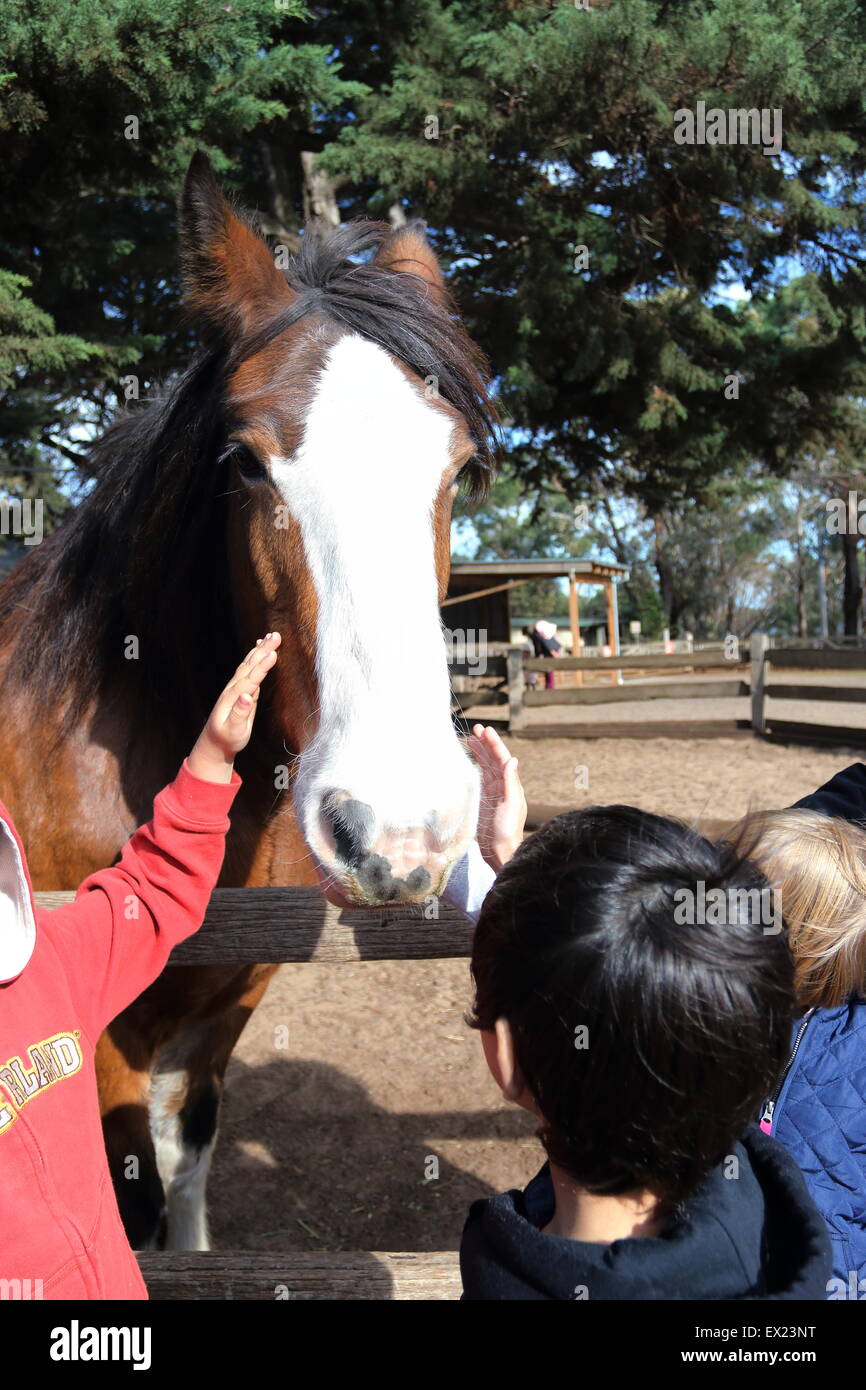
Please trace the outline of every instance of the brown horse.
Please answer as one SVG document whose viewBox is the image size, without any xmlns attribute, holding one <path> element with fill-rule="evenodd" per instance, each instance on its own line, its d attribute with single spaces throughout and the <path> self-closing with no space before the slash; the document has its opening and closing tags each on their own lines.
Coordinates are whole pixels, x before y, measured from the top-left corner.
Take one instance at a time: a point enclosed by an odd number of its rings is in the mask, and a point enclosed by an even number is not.
<svg viewBox="0 0 866 1390">
<path fill-rule="evenodd" d="M 450 510 L 460 476 L 483 488 L 495 424 L 481 358 L 453 313 L 434 254 L 420 230 L 363 222 L 305 235 L 298 256 L 285 272 L 250 222 L 225 202 L 205 157 L 196 155 L 187 176 L 179 213 L 188 305 L 202 340 L 197 358 L 170 388 L 119 420 L 92 450 L 93 489 L 68 520 L 19 566 L 0 594 L 0 679 L 2 683 L 2 793 L 23 835 L 36 889 L 70 888 L 112 859 L 180 763 L 225 679 L 257 635 L 274 628 L 284 635 L 281 658 L 246 754 L 221 883 L 228 886 L 320 883 L 332 902 L 369 906 L 436 895 L 475 831 L 479 777 L 451 725 L 445 643 L 437 610 L 448 578 Z M 275 967 L 171 967 L 102 1036 L 96 1054 L 106 1142 L 118 1198 L 132 1245 L 207 1248 L 205 1188 L 227 1058 Z M 417 734 L 410 744 L 390 710 L 401 687 Z"/>
</svg>

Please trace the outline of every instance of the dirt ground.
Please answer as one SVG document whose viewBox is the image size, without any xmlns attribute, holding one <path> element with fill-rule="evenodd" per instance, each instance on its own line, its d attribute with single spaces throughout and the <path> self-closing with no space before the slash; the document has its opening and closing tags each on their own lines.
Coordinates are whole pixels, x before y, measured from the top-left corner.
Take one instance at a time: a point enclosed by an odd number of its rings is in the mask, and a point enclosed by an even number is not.
<svg viewBox="0 0 866 1390">
<path fill-rule="evenodd" d="M 457 1248 L 468 1206 L 476 1199 L 526 1182 L 543 1160 L 530 1117 L 502 1103 L 484 1069 L 478 1038 L 462 1021 L 471 996 L 467 961 L 284 965 L 243 1035 L 228 1070 L 222 1127 L 210 1185 L 210 1215 L 215 1247 L 224 1249 L 291 1250 L 428 1250 Z M 790 805 L 859 756 L 854 751 L 801 748 L 740 739 L 522 740 L 512 740 L 530 801 L 568 805 L 625 802 L 688 819 L 734 819 L 749 808 Z M 588 790 L 575 790 L 575 770 L 587 768 Z M 288 1048 L 284 1047 L 281 1024 L 288 1028 Z"/>
</svg>

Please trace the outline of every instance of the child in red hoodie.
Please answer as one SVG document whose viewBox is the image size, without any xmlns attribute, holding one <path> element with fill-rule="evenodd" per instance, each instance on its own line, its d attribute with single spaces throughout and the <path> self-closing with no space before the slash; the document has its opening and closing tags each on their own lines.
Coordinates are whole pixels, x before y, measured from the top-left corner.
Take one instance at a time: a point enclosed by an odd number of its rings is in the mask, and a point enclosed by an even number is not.
<svg viewBox="0 0 866 1390">
<path fill-rule="evenodd" d="M 261 682 L 275 662 L 280 635 L 272 632 L 255 645 L 221 695 L 206 725 L 174 781 L 155 798 L 152 820 L 133 835 L 116 866 L 93 874 L 80 886 L 74 902 L 52 911 L 35 909 L 24 852 L 7 810 L 0 804 L 0 1288 L 15 1297 L 57 1299 L 146 1299 L 147 1292 L 124 1231 L 111 1184 L 102 1136 L 93 1053 L 101 1031 L 162 972 L 173 946 L 198 930 L 222 865 L 229 810 L 241 783 L 232 762 L 249 741 Z"/>
</svg>

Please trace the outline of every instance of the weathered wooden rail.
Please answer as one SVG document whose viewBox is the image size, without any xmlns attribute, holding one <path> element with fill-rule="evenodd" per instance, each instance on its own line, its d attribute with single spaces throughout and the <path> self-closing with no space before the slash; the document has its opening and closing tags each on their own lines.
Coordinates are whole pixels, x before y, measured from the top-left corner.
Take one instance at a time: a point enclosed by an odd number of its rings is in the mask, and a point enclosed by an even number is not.
<svg viewBox="0 0 866 1390">
<path fill-rule="evenodd" d="M 458 1300 L 462 1292 L 457 1251 L 433 1252 L 337 1252 L 274 1254 L 247 1252 L 176 1252 L 169 1256 L 162 1252 L 139 1252 L 137 1258 L 151 1298 L 158 1301 L 191 1300 L 327 1301 L 338 1300 Z"/>
<path fill-rule="evenodd" d="M 454 697 L 464 708 L 500 706 L 507 719 L 491 719 L 524 738 L 644 738 L 751 737 L 759 734 L 773 739 L 866 747 L 866 729 L 836 724 L 786 720 L 776 716 L 768 700 L 802 700 L 857 704 L 866 703 L 866 679 L 863 687 L 770 681 L 771 669 L 848 672 L 866 670 L 866 650 L 849 648 L 773 647 L 764 634 L 756 634 L 732 656 L 723 645 L 689 652 L 569 657 L 550 659 L 528 658 L 518 646 L 484 661 L 483 655 L 459 667 L 459 674 L 467 679 L 480 673 L 499 678 L 496 687 L 474 692 L 464 688 Z M 527 711 L 549 707 L 621 705 L 662 700 L 712 700 L 749 697 L 750 717 L 698 717 L 692 709 L 686 719 L 623 720 L 542 722 L 527 718 Z M 631 679 L 618 684 L 549 689 L 526 688 L 525 672 L 586 672 L 645 673 L 681 679 Z"/>
<path fill-rule="evenodd" d="M 630 722 L 528 723 L 527 709 L 564 705 L 585 706 L 667 699 L 721 698 L 748 695 L 750 687 L 744 679 L 749 657 L 741 650 L 734 659 L 721 647 L 682 653 L 650 653 L 610 656 L 565 657 L 553 659 L 527 658 L 520 647 L 509 648 L 505 656 L 477 657 L 475 663 L 453 663 L 451 672 L 462 679 L 454 696 L 458 706 L 507 706 L 507 729 L 528 738 L 565 737 L 589 738 L 666 736 L 679 738 L 706 735 L 745 736 L 752 730 L 748 720 L 727 719 L 655 721 L 646 725 Z M 621 672 L 645 672 L 669 675 L 723 670 L 731 674 L 723 679 L 708 681 L 633 681 L 614 685 L 548 689 L 525 689 L 525 673 L 606 672 L 617 678 Z M 473 676 L 499 677 L 497 687 L 472 692 L 465 688 L 465 681 Z"/>
<path fill-rule="evenodd" d="M 426 960 L 468 957 L 471 950 L 472 926 L 463 915 L 443 902 L 433 901 L 424 906 L 345 911 L 327 904 L 317 888 L 222 888 L 213 893 L 202 929 L 174 949 L 169 964 L 180 965 L 313 962 L 337 964 L 365 961 Z M 72 892 L 37 892 L 37 904 L 44 907 L 57 907 L 75 898 Z"/>
<path fill-rule="evenodd" d="M 858 704 L 866 703 L 866 651 L 859 649 L 816 650 L 810 647 L 763 647 L 760 658 L 761 671 L 753 680 L 752 721 L 755 732 L 787 741 L 843 744 L 857 748 L 866 747 L 866 729 L 855 727 L 778 719 L 766 705 L 767 699 L 787 699 Z M 774 682 L 770 678 L 773 667 L 780 670 L 797 670 L 842 672 L 863 671 L 864 686 L 829 686 L 821 684 Z"/>
</svg>

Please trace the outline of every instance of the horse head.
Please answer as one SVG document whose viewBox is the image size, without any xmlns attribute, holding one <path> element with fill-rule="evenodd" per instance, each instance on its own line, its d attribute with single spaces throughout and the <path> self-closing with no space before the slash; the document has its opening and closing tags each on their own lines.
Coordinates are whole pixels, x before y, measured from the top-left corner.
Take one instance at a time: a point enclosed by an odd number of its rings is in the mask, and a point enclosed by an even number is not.
<svg viewBox="0 0 866 1390">
<path fill-rule="evenodd" d="M 449 576 L 451 509 L 461 478 L 482 487 L 495 419 L 486 390 L 483 361 L 454 314 L 435 255 L 419 227 L 362 222 L 304 235 L 298 255 L 275 254 L 250 221 L 223 198 L 207 159 L 197 154 L 190 167 L 180 207 L 188 305 L 202 333 L 225 345 L 225 458 L 231 473 L 230 550 L 239 560 L 235 586 L 243 642 L 270 628 L 284 636 L 269 709 L 290 755 L 293 804 L 323 888 L 334 903 L 368 905 L 438 896 L 476 831 L 479 777 L 452 725 L 445 639 L 438 611 Z"/>
</svg>

